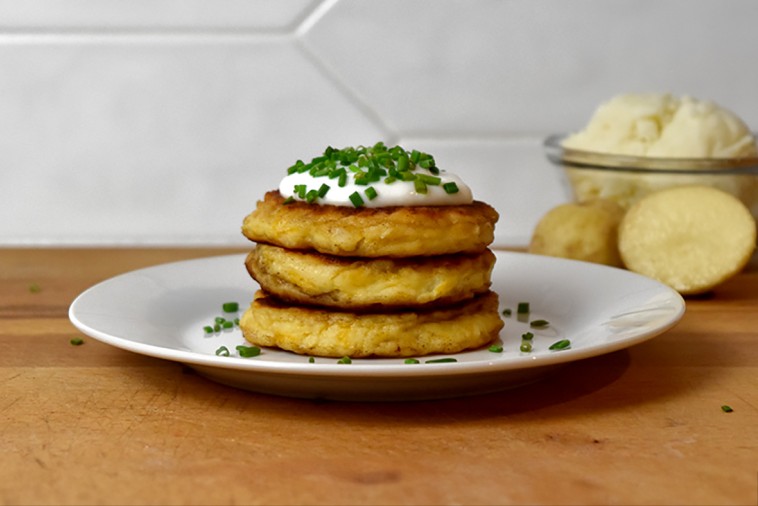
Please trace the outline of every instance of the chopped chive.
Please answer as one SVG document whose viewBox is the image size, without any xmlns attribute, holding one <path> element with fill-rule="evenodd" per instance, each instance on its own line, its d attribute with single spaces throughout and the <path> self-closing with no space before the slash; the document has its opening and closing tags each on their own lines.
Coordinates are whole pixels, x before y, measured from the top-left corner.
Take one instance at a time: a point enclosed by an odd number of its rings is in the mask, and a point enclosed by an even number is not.
<svg viewBox="0 0 758 506">
<path fill-rule="evenodd" d="M 349 197 L 350 200 L 354 207 L 360 207 L 364 205 L 364 202 L 362 198 L 358 192 L 357 191 L 352 193 Z"/>
<path fill-rule="evenodd" d="M 349 356 L 345 356 L 341 358 L 340 358 L 337 363 L 340 364 L 351 364 L 352 362 L 351 358 Z"/>
<path fill-rule="evenodd" d="M 83 339 L 79 337 L 74 337 L 76 338 L 71 338 L 69 342 L 70 342 L 71 345 L 78 346 L 84 344 L 84 340 Z"/>
<path fill-rule="evenodd" d="M 377 190 L 373 187 L 368 187 L 364 192 L 368 199 L 371 200 L 375 199 L 378 195 Z"/>
<path fill-rule="evenodd" d="M 236 302 L 227 302 L 222 304 L 222 309 L 224 312 L 231 313 L 237 312 L 239 309 L 239 304 Z"/>
<path fill-rule="evenodd" d="M 426 183 L 419 179 L 415 179 L 414 182 L 414 189 L 417 193 L 422 194 L 426 194 L 428 190 L 427 191 L 427 187 Z"/>
<path fill-rule="evenodd" d="M 428 168 L 429 172 L 434 175 L 439 175 L 440 171 L 440 170 L 438 167 L 434 166 Z M 457 184 L 455 187 L 455 191 L 451 192 L 453 193 L 457 192 Z M 455 185 L 455 183 L 451 183 L 454 185 Z"/>
<path fill-rule="evenodd" d="M 534 335 L 534 334 L 530 332 L 525 332 L 527 333 L 522 334 L 522 339 L 525 340 L 530 341 L 533 339 Z"/>
<path fill-rule="evenodd" d="M 290 196 L 285 199 L 282 204 L 284 205 L 288 205 L 293 203 L 295 202 L 295 198 L 292 196 Z"/>
<path fill-rule="evenodd" d="M 512 311 L 511 308 L 506 308 L 502 311 L 502 315 L 506 317 L 510 317 L 512 315 Z"/>
<path fill-rule="evenodd" d="M 551 350 L 563 350 L 569 348 L 571 344 L 569 339 L 562 339 L 552 344 L 549 348 Z"/>
<path fill-rule="evenodd" d="M 517 317 L 518 321 L 523 322 L 528 321 L 530 310 L 530 306 L 528 302 L 519 302 L 517 306 Z"/>
<path fill-rule="evenodd" d="M 426 184 L 435 186 L 440 184 L 441 182 L 441 178 L 424 174 L 418 174 L 417 176 L 419 180 L 420 180 Z"/>
<path fill-rule="evenodd" d="M 413 358 L 408 358 L 404 360 L 405 365 L 406 364 L 418 364 L 421 362 L 417 359 Z"/>
<path fill-rule="evenodd" d="M 306 202 L 310 204 L 314 202 L 318 197 L 318 190 L 312 189 L 313 190 L 309 190 L 306 194 Z"/>
<path fill-rule="evenodd" d="M 213 327 L 213 329 L 215 332 L 219 332 L 221 329 L 221 328 L 220 324 L 216 323 Z"/>
<path fill-rule="evenodd" d="M 528 353 L 532 351 L 532 345 L 529 341 L 525 341 L 521 343 L 520 347 L 520 351 L 526 353 Z"/>
<path fill-rule="evenodd" d="M 29 292 L 32 293 L 38 293 L 41 291 L 41 287 L 36 283 L 31 283 L 29 286 Z"/>
<path fill-rule="evenodd" d="M 318 196 L 319 198 L 323 198 L 328 192 L 330 190 L 330 186 L 326 184 L 322 184 L 318 191 Z"/>
<path fill-rule="evenodd" d="M 213 327 L 209 326 L 204 326 L 204 332 L 208 334 L 213 333 Z"/>
<path fill-rule="evenodd" d="M 241 357 L 246 358 L 254 357 L 260 355 L 261 350 L 258 346 L 253 346 L 237 345 L 236 349 Z"/>
<path fill-rule="evenodd" d="M 309 357 L 308 362 L 311 363 L 315 363 L 315 358 L 313 357 Z"/>
<path fill-rule="evenodd" d="M 234 321 L 234 325 L 239 326 L 240 321 L 239 318 L 235 318 Z"/>
<path fill-rule="evenodd" d="M 488 348 L 488 351 L 495 353 L 502 353 L 503 351 L 503 347 L 500 345 L 493 345 Z"/>
<path fill-rule="evenodd" d="M 346 172 L 343 172 L 339 174 L 338 185 L 340 187 L 345 187 L 347 183 L 347 176 Z"/>
<path fill-rule="evenodd" d="M 457 359 L 450 357 L 445 357 L 447 358 L 443 358 L 427 360 L 426 359 L 425 363 L 448 363 L 457 362 Z"/>
<path fill-rule="evenodd" d="M 214 320 L 215 323 L 218 324 L 222 324 L 227 320 L 223 317 L 215 317 Z"/>
<path fill-rule="evenodd" d="M 550 323 L 546 320 L 542 319 L 538 320 L 535 320 L 531 322 L 530 323 L 530 327 L 533 328 L 544 328 L 548 326 L 549 324 Z"/>
<path fill-rule="evenodd" d="M 229 329 L 233 328 L 234 324 L 234 322 L 230 321 L 226 320 L 228 321 L 223 322 L 223 324 L 221 324 L 223 329 Z"/>
<path fill-rule="evenodd" d="M 733 408 L 731 406 L 727 405 L 722 405 L 721 408 L 722 411 L 726 413 L 730 413 L 733 412 Z"/>
<path fill-rule="evenodd" d="M 442 186 L 444 190 L 447 194 L 454 194 L 459 192 L 459 188 L 455 182 L 447 182 L 442 185 Z"/>
<path fill-rule="evenodd" d="M 384 179 L 384 183 L 389 185 L 390 184 L 395 183 L 393 182 L 397 181 L 397 178 L 393 176 L 389 176 Z"/>
<path fill-rule="evenodd" d="M 405 156 L 401 156 L 397 161 L 397 170 L 399 171 L 403 171 L 408 170 L 409 166 L 409 160 Z"/>
<path fill-rule="evenodd" d="M 228 348 L 226 346 L 222 346 L 215 350 L 215 355 L 220 356 L 226 356 L 226 357 L 230 356 L 230 352 Z"/>
</svg>

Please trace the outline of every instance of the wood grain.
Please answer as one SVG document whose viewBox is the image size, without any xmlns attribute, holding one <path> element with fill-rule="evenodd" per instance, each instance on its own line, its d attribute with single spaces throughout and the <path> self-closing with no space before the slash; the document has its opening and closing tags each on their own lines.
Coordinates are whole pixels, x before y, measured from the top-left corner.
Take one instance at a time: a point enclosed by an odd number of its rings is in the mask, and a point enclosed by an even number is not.
<svg viewBox="0 0 758 506">
<path fill-rule="evenodd" d="M 5 504 L 576 504 L 756 504 L 758 498 L 758 271 L 756 265 L 707 296 L 687 300 L 687 314 L 674 329 L 648 342 L 620 352 L 573 363 L 532 386 L 483 396 L 419 403 L 360 403 L 314 402 L 266 396 L 232 389 L 207 381 L 177 364 L 121 351 L 85 337 L 85 345 L 72 346 L 69 339 L 81 336 L 67 319 L 68 306 L 77 294 L 102 279 L 144 266 L 236 251 L 212 249 L 0 249 L 0 503 Z M 732 414 L 721 411 L 723 403 L 733 407 Z"/>
</svg>

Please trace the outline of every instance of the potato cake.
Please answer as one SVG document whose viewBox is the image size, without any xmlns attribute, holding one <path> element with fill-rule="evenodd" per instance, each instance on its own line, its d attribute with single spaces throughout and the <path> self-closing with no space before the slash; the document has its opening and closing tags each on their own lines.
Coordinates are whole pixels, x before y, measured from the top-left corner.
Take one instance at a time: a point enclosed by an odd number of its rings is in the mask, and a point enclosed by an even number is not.
<svg viewBox="0 0 758 506">
<path fill-rule="evenodd" d="M 433 302 L 437 304 L 449 304 L 458 302 L 488 291 L 496 256 L 488 249 L 479 254 L 418 257 L 403 259 L 384 258 L 372 259 L 333 256 L 287 249 L 259 243 L 246 258 L 247 270 L 264 291 L 288 302 L 351 309 L 367 308 L 376 305 L 413 308 Z"/>
<path fill-rule="evenodd" d="M 498 295 L 491 291 L 460 304 L 435 309 L 412 311 L 354 312 L 290 305 L 259 291 L 239 322 L 243 335 L 250 343 L 258 346 L 275 347 L 305 355 L 329 357 L 399 357 L 420 356 L 436 353 L 452 354 L 486 345 L 495 339 L 503 325 L 498 309 Z"/>
<path fill-rule="evenodd" d="M 242 233 L 251 241 L 276 245 L 285 248 L 303 250 L 315 250 L 322 253 L 340 256 L 379 257 L 405 257 L 428 256 L 461 253 L 482 253 L 493 240 L 495 224 L 499 217 L 497 211 L 483 202 L 475 201 L 471 204 L 443 206 L 401 206 L 370 208 L 364 207 L 358 208 L 327 205 L 313 205 L 298 201 L 287 204 L 279 191 L 269 191 L 255 209 L 243 220 Z"/>
</svg>

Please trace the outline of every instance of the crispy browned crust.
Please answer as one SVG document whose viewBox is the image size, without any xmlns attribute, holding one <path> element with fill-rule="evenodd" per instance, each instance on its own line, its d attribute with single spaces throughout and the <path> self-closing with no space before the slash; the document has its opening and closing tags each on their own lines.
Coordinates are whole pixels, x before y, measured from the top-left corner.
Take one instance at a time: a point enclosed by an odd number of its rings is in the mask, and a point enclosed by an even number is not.
<svg viewBox="0 0 758 506">
<path fill-rule="evenodd" d="M 293 303 L 352 309 L 368 308 L 374 306 L 403 307 L 415 308 L 431 303 L 450 304 L 469 299 L 488 290 L 495 261 L 495 255 L 488 249 L 481 253 L 398 259 L 388 258 L 368 259 L 352 257 L 341 257 L 281 248 L 277 246 L 258 244 L 248 256 L 245 263 L 248 271 L 266 292 Z"/>
<path fill-rule="evenodd" d="M 300 354 L 330 357 L 398 357 L 419 356 L 437 353 L 455 353 L 484 346 L 494 340 L 503 326 L 499 311 L 497 295 L 491 291 L 460 304 L 422 311 L 349 312 L 290 305 L 260 292 L 240 320 L 240 327 L 245 338 L 251 343 L 259 346 L 276 347 Z"/>
<path fill-rule="evenodd" d="M 426 256 L 462 253 L 481 253 L 494 240 L 494 228 L 499 214 L 490 206 L 477 200 L 470 205 L 360 208 L 310 204 L 299 202 L 284 205 L 284 200 L 278 191 L 269 191 L 251 214 L 243 220 L 242 233 L 250 240 L 298 250 L 315 250 L 321 253 L 341 256 L 378 257 L 403 257 Z"/>
</svg>

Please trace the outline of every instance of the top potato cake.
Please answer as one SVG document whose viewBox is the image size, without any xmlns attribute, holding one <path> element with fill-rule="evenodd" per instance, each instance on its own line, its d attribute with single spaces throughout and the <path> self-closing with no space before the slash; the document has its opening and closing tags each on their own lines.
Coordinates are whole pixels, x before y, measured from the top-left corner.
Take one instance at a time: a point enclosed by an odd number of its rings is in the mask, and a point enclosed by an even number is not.
<svg viewBox="0 0 758 506">
<path fill-rule="evenodd" d="M 271 244 L 286 248 L 302 250 L 315 250 L 321 253 L 340 256 L 379 257 L 404 257 L 483 252 L 494 239 L 494 228 L 499 216 L 491 206 L 479 201 L 467 205 L 358 208 L 311 204 L 296 202 L 287 204 L 278 191 L 269 191 L 258 204 L 255 210 L 243 220 L 242 233 L 252 241 Z"/>
</svg>

